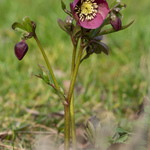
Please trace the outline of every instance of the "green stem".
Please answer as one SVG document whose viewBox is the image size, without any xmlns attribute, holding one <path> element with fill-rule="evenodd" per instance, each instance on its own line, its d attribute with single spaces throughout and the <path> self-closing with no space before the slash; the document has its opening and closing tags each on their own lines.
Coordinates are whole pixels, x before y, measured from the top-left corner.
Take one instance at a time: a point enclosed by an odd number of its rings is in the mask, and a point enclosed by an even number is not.
<svg viewBox="0 0 150 150">
<path fill-rule="evenodd" d="M 83 42 L 81 38 L 81 42 L 80 49 L 78 55 L 76 64 L 72 78 L 70 85 L 69 91 L 67 99 L 67 103 L 70 104 L 71 99 L 74 89 L 74 87 L 77 75 L 80 63 L 81 57 L 82 57 L 82 53 L 84 48 L 84 46 L 82 46 Z"/>
<path fill-rule="evenodd" d="M 74 92 L 73 92 L 70 104 L 70 116 L 71 126 L 71 130 L 72 140 L 73 150 L 76 150 L 76 142 L 77 144 L 76 139 L 75 125 L 75 121 L 74 108 Z M 71 75 L 71 81 L 73 76 L 75 66 L 75 62 L 76 54 L 77 44 L 75 45 L 74 46 L 72 58 L 72 62 Z"/>
<path fill-rule="evenodd" d="M 68 105 L 64 105 L 65 115 L 65 140 L 64 144 L 65 142 L 64 150 L 69 150 L 70 148 L 70 106 Z"/>
<path fill-rule="evenodd" d="M 54 84 L 57 90 L 60 90 L 59 86 L 57 82 L 54 74 L 49 61 L 44 50 L 41 45 L 39 39 L 38 39 L 36 34 L 34 34 L 34 37 L 40 49 L 46 63 L 50 73 L 54 82 Z"/>
<path fill-rule="evenodd" d="M 79 67 L 81 58 L 82 56 L 82 52 L 84 47 L 82 45 L 83 41 L 81 40 L 80 50 L 79 51 L 76 65 L 74 69 L 74 73 L 72 70 L 72 74 L 70 86 L 68 95 L 67 100 L 68 105 L 63 106 L 65 107 L 65 150 L 69 150 L 70 144 L 70 113 L 71 115 L 70 110 L 71 100 L 73 94 L 74 86 L 75 82 Z M 72 121 L 71 125 L 72 123 L 73 125 L 74 126 L 74 121 Z M 75 131 L 73 131 L 73 136 L 75 133 Z M 74 107 L 73 109 L 71 111 L 74 111 Z M 74 143 L 74 145 L 76 141 L 75 139 Z M 74 118 L 74 116 L 71 117 Z M 75 112 L 71 112 L 73 113 Z M 71 119 L 73 120 L 75 119 Z M 72 127 L 74 128 L 76 127 L 74 127 Z"/>
<path fill-rule="evenodd" d="M 73 150 L 76 150 L 76 144 L 77 146 L 76 138 L 76 134 L 75 130 L 76 132 L 75 127 L 75 121 L 74 108 L 74 94 L 73 92 L 70 104 L 70 114 L 71 128 L 72 142 Z"/>
</svg>

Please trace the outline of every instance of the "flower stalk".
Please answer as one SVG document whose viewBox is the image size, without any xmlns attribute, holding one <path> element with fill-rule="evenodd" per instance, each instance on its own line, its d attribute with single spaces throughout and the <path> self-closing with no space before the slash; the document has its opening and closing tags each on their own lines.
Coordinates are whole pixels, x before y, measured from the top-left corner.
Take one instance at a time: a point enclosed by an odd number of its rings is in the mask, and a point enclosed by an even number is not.
<svg viewBox="0 0 150 150">
<path fill-rule="evenodd" d="M 50 73 L 53 80 L 54 84 L 56 88 L 56 89 L 60 90 L 59 86 L 56 79 L 52 69 L 49 61 L 43 48 L 40 43 L 39 39 L 38 39 L 36 34 L 33 35 L 35 36 L 33 36 L 35 40 L 37 43 L 38 47 L 39 47 L 45 61 Z"/>
<path fill-rule="evenodd" d="M 70 116 L 71 126 L 71 130 L 72 142 L 73 150 L 76 150 L 76 137 L 75 126 L 75 122 L 74 107 L 74 92 L 73 92 L 70 105 Z M 74 44 L 74 47 L 72 56 L 72 60 L 71 75 L 71 79 L 73 76 L 75 65 L 75 61 L 77 48 L 77 44 Z"/>
<path fill-rule="evenodd" d="M 83 50 L 84 48 L 84 46 L 82 46 L 83 42 L 81 39 L 80 51 L 79 49 L 79 51 L 77 60 L 74 71 L 70 85 L 69 91 L 67 99 L 67 103 L 70 104 L 71 99 L 74 88 L 75 83 L 78 71 L 81 59 Z"/>
<path fill-rule="evenodd" d="M 80 48 L 78 53 L 76 65 L 75 64 L 75 58 L 76 48 L 78 47 L 74 47 L 73 58 L 72 63 L 71 80 L 70 86 L 67 99 L 66 100 L 68 104 L 68 105 L 65 106 L 65 150 L 69 150 L 70 144 L 69 145 L 70 141 L 70 138 L 67 137 L 70 137 L 70 126 L 71 128 L 73 148 L 75 150 L 76 148 L 76 143 L 75 128 L 74 111 L 74 101 L 73 97 L 74 87 L 77 75 L 78 72 L 81 59 L 84 47 L 82 46 L 83 44 L 83 39 L 81 39 L 81 41 Z M 71 121 L 71 125 L 70 123 Z"/>
</svg>

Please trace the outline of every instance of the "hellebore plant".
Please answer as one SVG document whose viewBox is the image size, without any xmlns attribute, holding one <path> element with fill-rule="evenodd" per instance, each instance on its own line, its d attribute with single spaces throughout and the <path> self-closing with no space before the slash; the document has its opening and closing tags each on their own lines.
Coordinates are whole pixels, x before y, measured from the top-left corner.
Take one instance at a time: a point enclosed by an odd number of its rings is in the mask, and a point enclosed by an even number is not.
<svg viewBox="0 0 150 150">
<path fill-rule="evenodd" d="M 107 15 L 109 12 L 109 8 L 107 2 L 104 0 L 87 0 L 83 1 L 78 0 L 74 0 L 74 2 L 70 4 L 71 11 L 73 15 L 74 18 L 79 26 L 82 26 L 84 28 L 91 29 L 95 29 L 99 27 L 103 22 L 104 19 L 106 19 Z"/>
<path fill-rule="evenodd" d="M 41 45 L 35 31 L 36 29 L 36 23 L 26 16 L 22 20 L 22 24 L 17 22 L 13 23 L 12 28 L 17 31 L 22 31 L 22 41 L 16 44 L 15 48 L 15 54 L 19 60 L 23 59 L 23 58 L 28 50 L 28 46 L 25 41 L 33 37 L 35 40 L 42 54 L 47 66 L 48 70 L 43 66 L 39 65 L 39 66 L 43 73 L 36 76 L 46 81 L 45 82 L 49 85 L 54 88 L 64 106 L 65 118 L 64 117 L 65 123 L 65 137 L 64 142 L 65 146 L 64 150 L 69 150 L 70 146 L 70 141 L 72 141 L 72 146 L 74 150 L 77 148 L 76 145 L 75 123 L 74 116 L 74 87 L 79 68 L 82 61 L 86 59 L 94 53 L 99 54 L 102 52 L 108 56 L 108 49 L 107 45 L 102 42 L 102 35 L 104 35 L 124 29 L 130 26 L 133 22 L 133 21 L 126 25 L 122 26 L 121 20 L 123 15 L 119 12 L 127 6 L 117 0 L 109 7 L 106 0 L 74 0 L 70 5 L 70 11 L 66 9 L 65 3 L 61 0 L 61 5 L 64 12 L 68 15 L 64 21 L 58 18 L 58 23 L 61 29 L 62 29 L 70 36 L 73 46 L 72 56 L 71 73 L 70 85 L 69 90 L 67 96 L 66 95 L 60 87 L 56 79 L 49 61 L 44 50 Z M 110 29 L 106 29 L 105 26 L 109 26 L 110 24 Z"/>
</svg>

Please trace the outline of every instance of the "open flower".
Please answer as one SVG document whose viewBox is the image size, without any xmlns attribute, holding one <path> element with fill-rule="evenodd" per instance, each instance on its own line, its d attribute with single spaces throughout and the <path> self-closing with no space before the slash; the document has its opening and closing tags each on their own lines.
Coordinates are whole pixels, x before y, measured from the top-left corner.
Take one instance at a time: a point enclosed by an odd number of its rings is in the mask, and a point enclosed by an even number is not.
<svg viewBox="0 0 150 150">
<path fill-rule="evenodd" d="M 103 21 L 107 16 L 107 15 L 109 12 L 109 8 L 107 3 L 106 0 L 74 0 L 70 5 L 71 11 L 78 25 L 83 27 L 84 28 L 91 29 L 95 29 L 99 27 L 103 22 Z"/>
</svg>

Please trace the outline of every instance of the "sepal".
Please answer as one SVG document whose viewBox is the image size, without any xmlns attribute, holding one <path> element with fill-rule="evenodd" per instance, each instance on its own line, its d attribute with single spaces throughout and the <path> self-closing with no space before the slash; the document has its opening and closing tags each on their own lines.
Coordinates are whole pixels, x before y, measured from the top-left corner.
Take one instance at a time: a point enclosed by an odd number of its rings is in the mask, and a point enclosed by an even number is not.
<svg viewBox="0 0 150 150">
<path fill-rule="evenodd" d="M 32 29 L 33 27 L 31 23 L 31 19 L 29 17 L 25 16 L 22 20 L 22 23 L 27 32 L 30 32 L 28 33 L 32 32 Z"/>
<path fill-rule="evenodd" d="M 16 22 L 12 24 L 12 28 L 13 30 L 21 32 L 25 32 L 26 31 L 25 27 L 20 23 Z"/>
<path fill-rule="evenodd" d="M 22 24 L 18 22 L 13 23 L 12 25 L 12 29 L 16 31 L 22 32 L 23 34 L 22 35 L 22 39 L 25 39 L 23 38 L 27 39 L 32 38 L 35 33 L 36 25 L 37 24 L 33 21 L 31 21 L 31 19 L 27 16 L 25 16 L 22 20 Z"/>
</svg>

